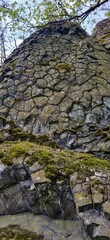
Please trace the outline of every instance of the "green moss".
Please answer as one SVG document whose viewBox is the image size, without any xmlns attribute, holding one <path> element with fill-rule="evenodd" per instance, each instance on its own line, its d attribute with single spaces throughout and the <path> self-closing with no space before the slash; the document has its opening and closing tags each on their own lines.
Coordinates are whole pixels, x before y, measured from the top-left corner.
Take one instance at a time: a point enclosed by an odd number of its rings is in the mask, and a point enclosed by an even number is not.
<svg viewBox="0 0 110 240">
<path fill-rule="evenodd" d="M 3 135 L 0 131 L 0 142 L 1 142 L 3 138 Z"/>
<path fill-rule="evenodd" d="M 97 185 L 98 186 L 103 183 L 98 179 L 97 178 L 95 179 L 90 182 L 92 188 L 93 187 Z"/>
<path fill-rule="evenodd" d="M 82 176 L 86 175 L 87 176 L 93 175 L 94 171 L 98 171 L 103 170 L 104 171 L 110 170 L 110 162 L 106 160 L 102 160 L 97 158 L 90 154 L 80 153 L 75 152 L 71 151 L 67 151 L 59 150 L 57 153 L 57 150 L 54 150 L 52 154 L 52 150 L 51 148 L 49 152 L 45 150 L 36 151 L 33 155 L 32 155 L 29 161 L 30 164 L 34 162 L 32 161 L 37 161 L 45 166 L 46 176 L 49 178 L 53 177 L 53 175 L 57 176 L 57 178 L 61 178 L 61 177 L 64 173 L 67 177 L 74 172 L 78 172 L 80 178 L 80 176 Z M 60 174 L 58 174 L 58 173 L 60 169 Z"/>
<path fill-rule="evenodd" d="M 25 141 L 35 142 L 36 144 L 49 146 L 54 148 L 58 148 L 58 146 L 54 141 L 49 139 L 49 138 L 46 134 L 38 135 L 37 136 L 28 132 L 29 131 L 22 131 L 22 129 L 15 127 L 13 128 L 12 126 L 9 130 L 9 134 L 11 134 L 11 136 L 14 141 L 18 140 Z"/>
<path fill-rule="evenodd" d="M 19 142 L 11 143 L 11 142 L 8 144 L 6 144 L 7 149 L 6 147 L 3 151 L 3 157 L 1 159 L 2 162 L 7 165 L 12 165 L 13 163 L 13 159 L 15 158 L 19 158 L 20 156 L 22 161 L 27 155 L 28 157 L 30 153 L 28 152 L 33 148 L 33 144 L 29 142 Z"/>
<path fill-rule="evenodd" d="M 12 126 L 9 130 L 9 132 L 13 138 L 14 141 L 19 140 L 24 141 L 28 140 L 26 141 L 30 141 L 35 142 L 36 140 L 36 136 L 32 134 L 27 131 L 22 131 L 22 129 L 17 127 L 12 128 Z"/>
<path fill-rule="evenodd" d="M 65 69 L 68 73 L 69 71 L 70 73 L 71 67 L 68 63 L 60 63 L 56 65 L 55 68 L 57 70 Z"/>
<path fill-rule="evenodd" d="M 2 228 L 0 228 L 0 240 L 42 240 L 44 239 L 43 236 L 39 235 L 35 233 L 25 229 L 21 229 L 19 226 L 15 225 L 16 226 L 11 225 L 10 226 Z"/>
<path fill-rule="evenodd" d="M 12 137 L 14 141 L 18 140 L 25 141 L 23 140 L 28 140 L 30 137 L 30 133 L 26 131 L 22 131 L 20 128 L 14 127 L 15 128 L 11 127 L 10 126 L 9 133 L 10 135 L 11 133 L 11 137 Z"/>
<path fill-rule="evenodd" d="M 21 128 L 15 127 L 17 128 L 13 128 L 12 131 L 12 132 L 16 134 L 17 133 L 21 132 Z"/>
<path fill-rule="evenodd" d="M 102 128 L 101 130 L 100 128 L 96 130 L 94 134 L 94 136 L 98 137 L 96 136 L 102 136 L 103 138 L 107 137 L 107 132 L 102 130 Z"/>
<path fill-rule="evenodd" d="M 47 178 L 51 179 L 52 180 L 57 179 L 58 175 L 58 169 L 56 165 L 54 164 L 48 164 L 45 168 L 45 173 L 47 174 L 45 174 Z"/>
<path fill-rule="evenodd" d="M 75 134 L 79 131 L 81 130 L 81 126 L 77 126 L 74 128 L 66 128 L 61 130 L 61 133 L 68 132 L 68 131 L 74 134 Z"/>
<path fill-rule="evenodd" d="M 20 139 L 21 140 L 28 140 L 26 139 L 30 138 L 30 134 L 28 132 L 20 131 L 22 132 L 17 132 L 12 135 L 14 135 L 16 140 Z"/>
<path fill-rule="evenodd" d="M 49 140 L 51 141 L 49 141 L 46 143 L 43 144 L 46 146 L 48 146 L 56 149 L 59 148 L 59 147 L 55 141 Z"/>
<path fill-rule="evenodd" d="M 36 143 L 41 145 L 49 141 L 49 139 L 47 135 L 45 134 L 41 135 L 37 135 L 36 138 Z"/>
<path fill-rule="evenodd" d="M 30 137 L 29 141 L 32 142 L 36 142 L 36 136 L 35 135 L 30 133 Z"/>
<path fill-rule="evenodd" d="M 54 158 L 53 154 L 49 151 L 44 149 L 39 148 L 38 150 L 34 152 L 34 153 L 27 161 L 28 164 L 31 164 L 37 161 L 39 164 L 46 165 L 48 163 L 52 162 L 52 158 L 53 160 Z"/>
<path fill-rule="evenodd" d="M 102 160 L 94 157 L 94 156 L 90 154 L 80 153 L 73 153 L 73 157 L 72 155 L 68 156 L 68 160 L 66 164 L 65 165 L 65 173 L 69 174 L 73 172 L 78 172 L 79 176 L 85 176 L 83 175 L 88 176 L 93 175 L 93 172 L 96 171 L 105 170 L 105 172 L 108 168 L 110 171 L 110 165 L 109 161 Z"/>
<path fill-rule="evenodd" d="M 33 136 L 34 138 L 34 142 L 37 144 L 47 146 L 54 148 L 58 148 L 58 147 L 57 143 L 52 140 L 50 140 L 48 136 L 45 134 L 41 134 L 43 135 L 36 135 L 38 136 L 33 135 L 32 137 L 30 134 L 30 141 L 32 141 Z"/>
<path fill-rule="evenodd" d="M 109 141 L 110 139 L 110 130 L 107 130 L 105 131 L 99 128 L 99 130 L 98 128 L 96 132 L 95 130 L 94 136 L 97 136 L 95 137 L 100 136 L 106 140 L 104 141 Z"/>
<path fill-rule="evenodd" d="M 50 147 L 39 145 L 35 143 L 27 142 L 21 141 L 23 142 L 12 142 L 4 143 L 0 144 L 0 158 L 3 163 L 9 165 L 14 164 L 12 163 L 19 159 L 25 162 L 30 165 L 37 161 L 40 164 L 44 166 L 44 169 L 47 177 L 51 179 L 58 179 L 62 180 L 63 176 L 64 177 L 68 179 L 69 175 L 73 173 L 74 172 L 78 172 L 78 176 L 79 178 L 83 178 L 85 176 L 89 176 L 94 175 L 95 170 L 96 171 L 101 171 L 105 172 L 110 171 L 110 161 L 100 159 L 96 158 L 93 154 L 80 153 L 69 150 L 53 149 Z"/>
<path fill-rule="evenodd" d="M 4 156 L 5 155 L 3 151 L 0 151 L 0 158 L 1 160 Z"/>
<path fill-rule="evenodd" d="M 0 121 L 3 120 L 1 121 L 6 121 L 5 117 L 2 115 L 0 115 Z"/>
</svg>

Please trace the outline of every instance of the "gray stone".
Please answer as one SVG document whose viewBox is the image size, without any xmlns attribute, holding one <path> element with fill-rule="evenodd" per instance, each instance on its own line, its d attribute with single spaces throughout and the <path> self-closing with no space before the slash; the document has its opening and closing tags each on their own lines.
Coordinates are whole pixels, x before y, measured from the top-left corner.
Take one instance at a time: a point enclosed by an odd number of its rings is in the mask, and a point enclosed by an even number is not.
<svg viewBox="0 0 110 240">
<path fill-rule="evenodd" d="M 2 193 L 0 193 L 0 199 L 2 199 L 2 207 L 0 210 L 0 215 L 5 214 L 14 214 L 29 211 L 31 210 L 31 206 L 34 204 L 35 200 L 35 191 L 30 191 L 30 184 L 27 186 L 21 186 L 21 184 L 16 184 L 18 185 L 13 186 L 2 191 Z M 3 208 L 3 204 L 4 204 L 6 208 Z"/>
<path fill-rule="evenodd" d="M 106 201 L 106 202 L 102 204 L 103 211 L 109 220 L 110 220 L 110 201 Z"/>
<path fill-rule="evenodd" d="M 40 234 L 44 236 L 45 240 L 49 239 L 54 240 L 66 240 L 67 238 L 70 240 L 89 240 L 83 227 L 83 225 L 80 221 L 60 220 L 54 220 L 47 217 L 43 215 L 35 216 L 33 214 L 29 213 L 23 213 L 25 214 L 9 215 L 0 217 L 0 228 L 6 227 L 10 225 L 18 225 L 23 229 L 27 229 L 38 234 Z"/>
<path fill-rule="evenodd" d="M 72 109 L 72 110 L 69 114 L 70 119 L 71 117 L 71 121 L 73 121 L 75 123 L 80 125 L 84 120 L 84 113 L 82 107 L 79 105 L 75 104 Z"/>
<path fill-rule="evenodd" d="M 33 207 L 33 212 L 36 214 L 45 214 L 51 217 L 51 218 L 55 218 L 60 219 L 58 218 L 69 219 L 77 219 L 77 215 L 75 205 L 71 192 L 69 185 L 65 184 L 65 183 L 54 185 L 53 185 L 49 183 L 45 183 L 40 185 L 36 184 L 36 186 L 37 196 L 35 204 Z M 66 203 L 66 207 L 65 209 L 65 205 Z"/>
<path fill-rule="evenodd" d="M 104 103 L 109 110 L 110 108 L 110 97 L 104 97 L 103 99 Z"/>
</svg>

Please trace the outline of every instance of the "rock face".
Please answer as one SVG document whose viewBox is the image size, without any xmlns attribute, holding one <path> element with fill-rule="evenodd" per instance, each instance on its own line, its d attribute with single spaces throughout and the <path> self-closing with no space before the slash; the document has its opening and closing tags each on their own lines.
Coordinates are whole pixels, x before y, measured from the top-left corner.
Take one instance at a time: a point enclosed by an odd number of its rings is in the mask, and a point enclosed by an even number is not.
<svg viewBox="0 0 110 240">
<path fill-rule="evenodd" d="M 107 19 L 103 20 L 96 24 L 96 27 L 94 31 L 94 34 L 100 43 L 104 46 L 110 51 L 110 19 Z"/>
<path fill-rule="evenodd" d="M 20 164 L 21 165 L 16 165 L 11 168 L 9 167 L 4 169 L 4 170 L 1 174 L 1 180 L 2 186 L 0 190 L 0 215 L 9 214 L 13 214 L 25 212 L 33 212 L 33 213 L 38 215 L 40 214 L 44 214 L 52 218 L 62 219 L 71 219 L 75 220 L 77 219 L 76 208 L 71 192 L 70 186 L 66 183 L 53 184 L 48 180 L 39 175 L 41 173 L 37 172 L 36 173 L 36 180 L 38 180 L 38 183 L 34 183 L 33 177 L 33 175 L 31 180 L 31 176 L 26 178 L 26 174 L 25 165 L 24 167 Z M 17 175 L 18 172 L 21 176 L 20 180 Z M 16 175 L 18 177 L 18 179 L 16 179 Z M 8 175 L 8 178 L 5 177 Z M 65 208 L 66 203 L 67 207 Z M 16 170 L 12 169 L 15 168 Z M 23 180 L 24 177 L 24 182 Z M 39 181 L 40 178 L 40 183 Z"/>
<path fill-rule="evenodd" d="M 29 213 L 23 213 L 25 214 L 20 214 L 9 216 L 11 215 L 0 217 L 0 234 L 1 240 L 4 240 L 4 234 L 5 236 L 5 240 L 21 240 L 20 236 L 22 236 L 22 240 L 50 240 L 67 240 L 65 239 L 74 240 L 88 240 L 87 236 L 86 235 L 82 230 L 83 226 L 79 221 L 63 220 L 54 220 L 42 215 L 40 216 L 34 216 L 33 214 Z M 20 227 L 16 226 L 12 226 L 13 223 L 17 225 L 20 225 Z M 8 225 L 12 225 L 8 227 L 7 228 Z"/>
<path fill-rule="evenodd" d="M 62 142 L 66 142 L 66 147 L 83 151 L 87 151 L 98 152 L 105 148 L 105 151 L 108 155 L 110 147 L 109 134 L 107 135 L 107 139 L 103 141 L 103 136 L 96 138 L 93 133 L 99 128 L 105 131 L 109 131 L 110 119 L 110 56 L 107 52 L 104 47 L 99 44 L 95 37 L 88 36 L 87 34 L 77 23 L 65 21 L 66 22 L 58 22 L 54 24 L 49 24 L 41 30 L 33 34 L 20 45 L 5 62 L 1 69 L 0 84 L 0 114 L 6 117 L 6 121 L 14 120 L 16 124 L 24 130 L 30 131 L 34 134 L 52 132 L 58 130 L 58 133 L 63 130 L 71 129 L 76 130 L 75 135 L 70 132 L 65 136 L 61 136 Z"/>
<path fill-rule="evenodd" d="M 78 153 L 68 150 L 63 150 L 58 148 L 54 149 L 45 146 L 41 146 L 34 143 L 26 142 L 11 142 L 2 143 L 0 147 L 0 157 L 1 161 L 0 166 L 0 216 L 18 214 L 26 212 L 30 212 L 36 215 L 45 215 L 53 219 L 72 220 L 70 224 L 74 227 L 77 221 L 79 232 L 79 236 L 77 231 L 70 234 L 70 240 L 81 239 L 81 240 L 92 239 L 103 239 L 103 237 L 109 239 L 110 233 L 110 162 L 106 160 L 98 159 L 92 155 L 83 153 Z M 52 240 L 61 238 L 56 238 L 53 236 Z M 68 227 L 68 223 L 65 221 L 66 226 Z M 15 224 L 13 220 L 11 224 Z"/>
<path fill-rule="evenodd" d="M 110 129 L 110 60 L 108 40 L 102 45 L 99 36 L 99 26 L 106 23 L 108 24 L 109 20 L 104 20 L 104 22 L 99 24 L 97 29 L 96 36 L 88 36 L 86 32 L 76 23 L 67 21 L 54 23 L 50 23 L 39 31 L 33 34 L 20 45 L 5 62 L 1 68 L 0 83 L 0 189 L 0 212 L 1 218 L 8 215 L 18 214 L 18 219 L 14 216 L 11 224 L 19 224 L 19 213 L 30 212 L 32 219 L 32 214 L 37 215 L 46 215 L 46 222 L 41 224 L 42 231 L 37 231 L 35 228 L 29 229 L 39 234 L 31 236 L 36 239 L 69 240 L 97 240 L 110 240 Z M 10 227 L 6 230 L 5 239 L 7 240 L 8 232 L 11 231 L 10 239 L 19 238 L 20 234 L 28 234 L 22 232 L 18 227 Z M 1 233 L 4 239 L 4 227 L 8 225 L 2 225 Z M 23 228 L 28 228 L 29 217 Z M 50 218 L 57 219 L 56 223 L 51 222 Z M 16 228 L 17 235 L 12 235 Z M 64 224 L 63 220 L 65 220 L 65 231 L 63 227 Z"/>
</svg>

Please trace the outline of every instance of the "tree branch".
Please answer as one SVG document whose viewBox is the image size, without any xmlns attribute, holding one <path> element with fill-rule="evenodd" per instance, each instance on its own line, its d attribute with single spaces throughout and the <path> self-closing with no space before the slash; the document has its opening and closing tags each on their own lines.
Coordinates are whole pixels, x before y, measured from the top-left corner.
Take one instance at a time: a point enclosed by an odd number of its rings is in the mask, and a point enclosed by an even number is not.
<svg viewBox="0 0 110 240">
<path fill-rule="evenodd" d="M 86 19 L 88 15 L 96 9 L 100 7 L 102 5 L 109 1 L 110 0 L 105 0 L 102 2 L 99 0 L 98 1 L 94 6 L 92 6 L 87 10 L 83 13 L 77 16 L 77 18 L 82 18 L 84 21 Z"/>
<path fill-rule="evenodd" d="M 65 10 L 62 6 L 62 2 L 61 0 L 58 4 L 61 9 L 62 7 L 63 12 L 68 13 L 64 15 L 68 17 L 68 20 L 73 20 L 74 19 L 79 20 L 77 19 L 85 20 L 91 12 L 92 12 L 96 9 L 100 7 L 102 5 L 109 1 L 110 0 L 105 0 L 102 2 L 101 0 L 97 0 L 99 1 L 93 6 L 92 6 L 89 8 L 84 12 L 78 15 L 74 16 L 71 15 L 71 17 L 66 10 L 66 8 Z"/>
</svg>

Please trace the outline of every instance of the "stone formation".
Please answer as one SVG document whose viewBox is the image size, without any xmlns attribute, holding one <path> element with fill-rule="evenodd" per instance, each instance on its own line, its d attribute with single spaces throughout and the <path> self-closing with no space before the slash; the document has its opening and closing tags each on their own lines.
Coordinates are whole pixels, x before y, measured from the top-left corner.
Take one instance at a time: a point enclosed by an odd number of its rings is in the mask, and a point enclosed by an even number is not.
<svg viewBox="0 0 110 240">
<path fill-rule="evenodd" d="M 110 238 L 110 19 L 105 19 L 97 24 L 95 29 L 91 37 L 78 23 L 71 21 L 58 21 L 53 23 L 49 23 L 34 33 L 28 38 L 16 49 L 12 53 L 6 60 L 0 70 L 0 216 L 0 232 L 3 240 L 5 228 L 10 231 L 8 225 L 17 223 L 18 227 L 12 225 L 10 239 L 12 239 L 13 232 L 17 232 L 16 239 L 19 239 L 19 233 L 23 240 L 28 233 L 30 240 L 32 235 L 32 239 L 73 240 L 109 240 Z M 22 217 L 22 224 L 19 222 Z M 4 237 L 7 240 L 8 234 Z"/>
</svg>

